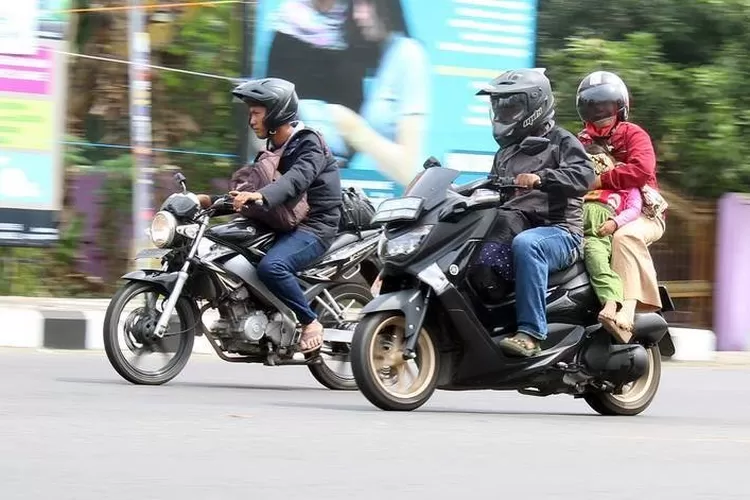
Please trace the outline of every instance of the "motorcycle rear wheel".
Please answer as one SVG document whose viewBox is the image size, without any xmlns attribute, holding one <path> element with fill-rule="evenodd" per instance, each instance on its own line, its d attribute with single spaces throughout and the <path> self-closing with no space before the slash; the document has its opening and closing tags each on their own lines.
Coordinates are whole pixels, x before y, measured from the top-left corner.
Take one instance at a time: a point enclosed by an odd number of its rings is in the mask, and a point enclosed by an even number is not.
<svg viewBox="0 0 750 500">
<path fill-rule="evenodd" d="M 440 362 L 440 353 L 429 331 L 424 328 L 418 333 L 415 360 L 405 361 L 402 356 L 405 342 L 404 336 L 406 323 L 403 314 L 394 312 L 365 315 L 356 328 L 352 344 L 351 362 L 353 373 L 359 389 L 370 402 L 382 410 L 391 411 L 411 411 L 420 407 L 427 402 L 434 392 L 438 382 Z M 413 374 L 412 361 L 418 369 L 417 376 Z M 404 379 L 409 379 L 410 383 L 404 387 Z"/>
<path fill-rule="evenodd" d="M 661 357 L 659 347 L 653 346 L 647 350 L 649 359 L 647 372 L 636 380 L 626 385 L 621 394 L 617 394 L 602 392 L 591 393 L 584 395 L 584 399 L 593 410 L 602 415 L 609 416 L 633 416 L 642 413 L 652 402 L 657 393 L 660 384 L 661 370 Z"/>
<path fill-rule="evenodd" d="M 321 363 L 308 365 L 309 370 L 314 378 L 325 387 L 332 390 L 357 390 L 357 385 L 353 375 L 349 376 L 338 372 L 326 363 L 329 356 L 321 354 Z M 373 299 L 368 286 L 356 283 L 345 283 L 331 288 L 329 291 L 335 301 L 343 308 L 349 307 L 348 302 L 357 302 L 363 307 Z M 333 328 L 337 327 L 336 320 L 330 323 L 326 320 L 326 316 L 331 316 L 318 302 L 314 308 L 324 326 Z M 351 344 L 338 350 L 337 357 L 346 357 L 350 366 L 350 360 Z M 342 346 L 331 345 L 332 350 Z"/>
</svg>

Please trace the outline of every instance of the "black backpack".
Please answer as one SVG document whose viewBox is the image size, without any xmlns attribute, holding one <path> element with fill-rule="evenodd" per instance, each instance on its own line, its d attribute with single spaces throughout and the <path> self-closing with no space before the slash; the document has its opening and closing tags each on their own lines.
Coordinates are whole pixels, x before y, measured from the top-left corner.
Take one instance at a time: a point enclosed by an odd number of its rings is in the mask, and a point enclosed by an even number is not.
<svg viewBox="0 0 750 500">
<path fill-rule="evenodd" d="M 362 196 L 356 189 L 351 187 L 342 189 L 342 205 L 341 209 L 342 213 L 339 225 L 339 231 L 351 231 L 356 232 L 361 235 L 361 231 L 375 228 L 371 221 L 376 212 L 374 207 L 366 196 Z"/>
</svg>

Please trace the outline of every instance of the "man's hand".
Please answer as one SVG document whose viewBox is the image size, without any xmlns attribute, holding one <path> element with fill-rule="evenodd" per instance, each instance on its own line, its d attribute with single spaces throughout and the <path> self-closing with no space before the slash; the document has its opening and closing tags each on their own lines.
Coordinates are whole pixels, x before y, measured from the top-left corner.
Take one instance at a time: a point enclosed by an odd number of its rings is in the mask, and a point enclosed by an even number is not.
<svg viewBox="0 0 750 500">
<path fill-rule="evenodd" d="M 541 183 L 541 179 L 538 175 L 529 173 L 524 173 L 518 175 L 515 179 L 515 183 L 518 185 L 528 189 L 532 189 Z"/>
<path fill-rule="evenodd" d="M 610 219 L 600 226 L 598 230 L 598 235 L 603 237 L 604 236 L 608 236 L 613 234 L 617 229 L 617 225 L 614 220 Z"/>
<path fill-rule="evenodd" d="M 233 206 L 236 212 L 240 212 L 243 206 L 248 203 L 264 199 L 260 193 L 256 192 L 243 192 L 231 191 L 229 194 L 234 197 Z"/>
<path fill-rule="evenodd" d="M 198 194 L 197 196 L 201 207 L 205 209 L 211 206 L 211 200 L 210 196 L 203 194 Z"/>
</svg>

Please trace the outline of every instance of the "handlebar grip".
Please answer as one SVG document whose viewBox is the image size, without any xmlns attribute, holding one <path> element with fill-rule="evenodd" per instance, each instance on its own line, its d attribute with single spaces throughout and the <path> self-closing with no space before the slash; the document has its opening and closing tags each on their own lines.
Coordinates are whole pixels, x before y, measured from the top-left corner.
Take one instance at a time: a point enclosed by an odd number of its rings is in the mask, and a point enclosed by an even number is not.
<svg viewBox="0 0 750 500">
<path fill-rule="evenodd" d="M 515 184 L 515 177 L 496 177 L 494 180 L 494 184 L 500 186 L 507 186 L 509 187 Z"/>
</svg>

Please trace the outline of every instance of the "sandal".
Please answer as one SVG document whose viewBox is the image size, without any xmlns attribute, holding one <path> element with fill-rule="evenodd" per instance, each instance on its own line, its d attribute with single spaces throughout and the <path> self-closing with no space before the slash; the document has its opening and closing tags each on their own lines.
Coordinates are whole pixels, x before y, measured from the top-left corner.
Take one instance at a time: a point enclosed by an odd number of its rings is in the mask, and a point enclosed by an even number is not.
<svg viewBox="0 0 750 500">
<path fill-rule="evenodd" d="M 314 352 L 320 349 L 323 343 L 323 332 L 324 330 L 323 325 L 316 321 L 304 327 L 299 342 L 300 352 L 306 354 Z"/>
<path fill-rule="evenodd" d="M 631 336 L 631 331 L 617 321 L 617 319 L 613 316 L 606 314 L 603 311 L 598 314 L 598 320 L 607 331 L 621 343 L 625 344 L 629 343 Z"/>
<path fill-rule="evenodd" d="M 625 343 L 629 342 L 633 335 L 634 329 L 634 325 L 632 321 L 623 321 L 620 312 L 615 317 L 614 321 L 618 328 L 619 329 L 624 332 L 627 339 Z"/>
<path fill-rule="evenodd" d="M 504 353 L 512 356 L 527 357 L 533 356 L 542 351 L 538 341 L 522 338 L 517 334 L 512 337 L 507 337 L 498 342 L 498 345 Z"/>
</svg>

